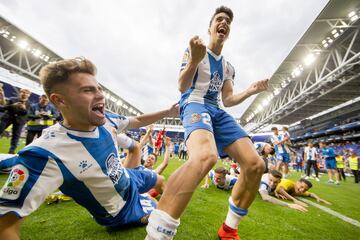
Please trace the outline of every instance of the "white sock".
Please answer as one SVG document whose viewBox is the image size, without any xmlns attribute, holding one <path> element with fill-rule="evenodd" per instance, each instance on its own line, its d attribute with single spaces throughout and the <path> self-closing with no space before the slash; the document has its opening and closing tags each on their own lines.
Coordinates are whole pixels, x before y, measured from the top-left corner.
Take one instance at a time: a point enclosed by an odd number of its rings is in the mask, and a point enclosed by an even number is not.
<svg viewBox="0 0 360 240">
<path fill-rule="evenodd" d="M 158 209 L 156 209 L 150 214 L 149 221 L 149 222 L 146 228 L 147 234 L 145 240 L 171 240 L 175 236 L 177 227 L 180 225 L 180 221 L 181 220 L 172 218 L 170 215 L 165 212 Z"/>
<path fill-rule="evenodd" d="M 227 216 L 225 222 L 226 225 L 231 228 L 236 229 L 238 228 L 238 225 L 242 218 L 247 215 L 248 211 L 247 209 L 243 209 L 236 206 L 233 201 L 231 197 L 229 199 L 229 208 Z"/>
</svg>

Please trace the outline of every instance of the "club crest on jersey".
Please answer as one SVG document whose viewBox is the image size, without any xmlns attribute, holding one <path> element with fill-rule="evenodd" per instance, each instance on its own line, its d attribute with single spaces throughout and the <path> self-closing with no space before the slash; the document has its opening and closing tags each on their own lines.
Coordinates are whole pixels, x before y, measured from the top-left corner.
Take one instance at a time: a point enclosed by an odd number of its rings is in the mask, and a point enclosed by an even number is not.
<svg viewBox="0 0 360 240">
<path fill-rule="evenodd" d="M 13 168 L 7 181 L 4 186 L 1 190 L 0 194 L 0 198 L 2 198 L 12 200 L 18 199 L 20 195 L 22 188 L 27 180 L 29 176 L 28 169 L 22 165 L 18 165 Z"/>
<path fill-rule="evenodd" d="M 219 73 L 217 71 L 215 72 L 214 72 L 213 76 L 210 82 L 209 91 L 213 92 L 217 92 L 221 89 L 222 85 L 222 80 Z"/>
<path fill-rule="evenodd" d="M 107 173 L 111 180 L 112 180 L 113 184 L 117 184 L 119 180 L 124 173 L 124 170 L 119 159 L 118 159 L 114 153 L 112 153 L 107 157 L 106 162 Z"/>
<path fill-rule="evenodd" d="M 201 116 L 199 114 L 195 113 L 194 112 L 191 116 L 191 122 L 194 123 L 199 122 L 201 120 Z"/>
</svg>

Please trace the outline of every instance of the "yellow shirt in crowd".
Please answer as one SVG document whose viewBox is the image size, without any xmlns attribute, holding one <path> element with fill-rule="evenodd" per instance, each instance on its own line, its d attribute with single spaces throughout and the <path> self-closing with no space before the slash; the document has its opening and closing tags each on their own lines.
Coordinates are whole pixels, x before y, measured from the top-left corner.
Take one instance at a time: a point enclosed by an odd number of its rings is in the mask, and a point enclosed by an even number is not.
<svg viewBox="0 0 360 240">
<path fill-rule="evenodd" d="M 348 159 L 350 167 L 350 169 L 355 170 L 359 170 L 359 162 L 358 162 L 359 160 L 357 156 L 353 157 L 349 157 Z"/>
<path fill-rule="evenodd" d="M 342 156 L 336 156 L 337 169 L 338 168 L 344 168 L 344 157 Z"/>
</svg>

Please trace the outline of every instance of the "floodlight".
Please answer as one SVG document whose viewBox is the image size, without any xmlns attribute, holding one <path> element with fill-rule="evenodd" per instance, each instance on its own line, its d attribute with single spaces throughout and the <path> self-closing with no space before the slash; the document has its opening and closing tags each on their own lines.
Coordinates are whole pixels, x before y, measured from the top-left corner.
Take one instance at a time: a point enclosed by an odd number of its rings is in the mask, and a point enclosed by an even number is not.
<svg viewBox="0 0 360 240">
<path fill-rule="evenodd" d="M 275 96 L 279 94 L 280 92 L 280 90 L 279 89 L 275 89 L 274 92 L 274 94 Z"/>
<path fill-rule="evenodd" d="M 119 106 L 121 106 L 123 102 L 121 102 L 123 101 L 119 99 L 116 104 Z"/>
<path fill-rule="evenodd" d="M 262 106 L 264 107 L 268 105 L 269 103 L 269 102 L 266 98 L 264 101 L 263 99 Z"/>
<path fill-rule="evenodd" d="M 348 15 L 349 18 L 353 17 L 356 13 L 355 11 L 351 11 Z"/>
<path fill-rule="evenodd" d="M 22 49 L 24 49 L 28 46 L 28 42 L 25 41 L 25 40 L 21 40 L 18 42 L 18 46 Z"/>
<path fill-rule="evenodd" d="M 37 57 L 39 57 L 41 55 L 41 51 L 38 49 L 34 49 L 33 51 L 33 55 Z"/>
<path fill-rule="evenodd" d="M 355 21 L 359 18 L 358 15 L 355 15 L 351 17 L 350 20 L 351 22 Z"/>
<path fill-rule="evenodd" d="M 304 63 L 307 67 L 308 66 L 314 62 L 315 60 L 315 55 L 311 53 L 312 54 L 310 54 L 304 59 Z"/>
</svg>

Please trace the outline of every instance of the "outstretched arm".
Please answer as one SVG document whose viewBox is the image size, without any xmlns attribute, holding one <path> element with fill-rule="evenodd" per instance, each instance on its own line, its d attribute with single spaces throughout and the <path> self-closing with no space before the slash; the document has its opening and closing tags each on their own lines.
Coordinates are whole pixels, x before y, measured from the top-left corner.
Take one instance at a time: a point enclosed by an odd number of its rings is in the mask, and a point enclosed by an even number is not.
<svg viewBox="0 0 360 240">
<path fill-rule="evenodd" d="M 140 141 L 140 147 L 142 148 L 149 142 L 150 145 L 152 145 L 152 140 L 151 136 L 153 131 L 153 128 L 151 124 L 147 129 L 146 133 L 142 138 Z"/>
<path fill-rule="evenodd" d="M 20 226 L 23 221 L 23 219 L 21 219 L 17 218 L 15 214 L 10 213 L 0 217 L 0 239 L 15 240 L 20 240 Z"/>
<path fill-rule="evenodd" d="M 124 134 L 118 134 L 117 137 L 117 143 L 119 148 L 127 149 L 128 153 L 126 158 L 124 162 L 124 167 L 127 168 L 135 168 L 141 165 L 141 148 L 139 143 Z"/>
<path fill-rule="evenodd" d="M 288 193 L 286 191 L 281 185 L 280 188 L 277 192 L 282 199 L 292 200 L 295 204 L 301 205 L 301 206 L 305 207 L 309 206 L 307 204 L 298 200 L 294 197 L 292 196 Z"/>
<path fill-rule="evenodd" d="M 225 81 L 222 90 L 222 100 L 225 107 L 231 107 L 239 104 L 252 95 L 259 93 L 268 89 L 268 79 L 264 79 L 266 80 L 261 80 L 256 82 L 252 84 L 244 91 L 237 94 L 233 94 L 233 85 L 232 81 L 229 80 Z"/>
<path fill-rule="evenodd" d="M 165 137 L 165 150 L 164 159 L 162 163 L 155 169 L 155 172 L 160 175 L 166 168 L 168 165 L 169 160 L 170 156 L 170 152 L 169 147 L 170 149 L 171 139 L 169 137 Z"/>
<path fill-rule="evenodd" d="M 263 191 L 259 191 L 260 195 L 262 199 L 263 200 L 277 205 L 284 206 L 297 210 L 303 212 L 307 212 L 307 209 L 301 206 L 302 205 L 287 203 L 285 202 L 277 199 L 269 195 L 267 192 Z"/>
<path fill-rule="evenodd" d="M 170 108 L 160 111 L 152 113 L 145 114 L 138 116 L 130 118 L 128 128 L 139 128 L 153 123 L 165 117 L 174 117 L 179 115 L 179 107 L 178 103 L 174 103 Z"/>
<path fill-rule="evenodd" d="M 310 193 L 309 197 L 311 197 L 315 199 L 316 199 L 317 202 L 322 202 L 326 204 L 331 205 L 331 203 L 323 199 L 322 199 L 315 194 L 314 193 Z"/>
</svg>

